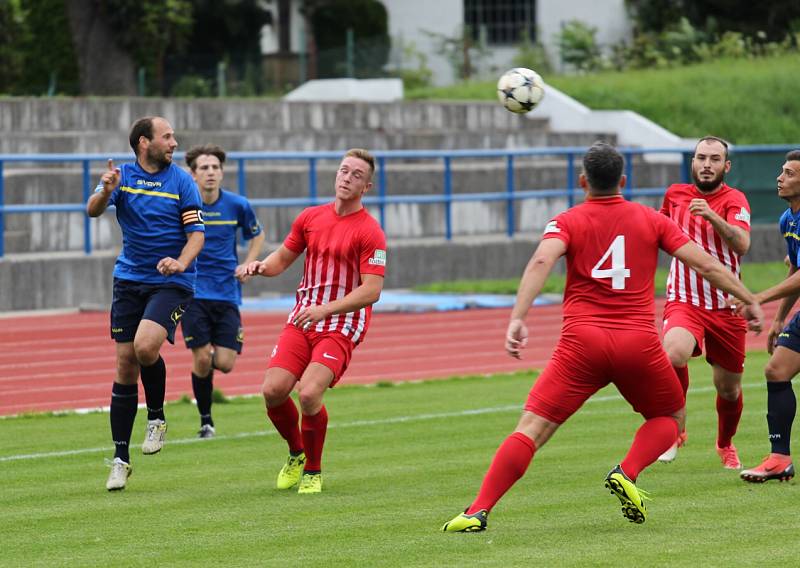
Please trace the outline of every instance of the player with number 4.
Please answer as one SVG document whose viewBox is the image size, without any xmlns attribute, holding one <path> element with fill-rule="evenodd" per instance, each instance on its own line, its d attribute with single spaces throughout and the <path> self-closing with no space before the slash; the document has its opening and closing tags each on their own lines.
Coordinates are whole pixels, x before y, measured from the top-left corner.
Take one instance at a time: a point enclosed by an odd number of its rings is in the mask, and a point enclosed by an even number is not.
<svg viewBox="0 0 800 568">
<path fill-rule="evenodd" d="M 529 336 L 524 319 L 555 263 L 565 255 L 568 271 L 563 304 L 563 327 L 556 350 L 530 392 L 517 428 L 499 447 L 476 498 L 466 510 L 443 526 L 445 532 L 469 532 L 485 530 L 489 511 L 525 472 L 533 457 L 558 428 L 597 391 L 612 382 L 628 402 L 645 418 L 625 458 L 606 475 L 605 485 L 621 501 L 623 515 L 636 524 L 646 520 L 645 498 L 635 485 L 638 475 L 675 441 L 682 426 L 685 400 L 678 378 L 662 348 L 655 325 L 654 276 L 660 249 L 676 257 L 715 285 L 742 300 L 745 306 L 742 311 L 753 329 L 760 330 L 764 316 L 754 297 L 729 270 L 693 243 L 673 222 L 646 206 L 627 201 L 620 195 L 625 182 L 623 157 L 613 146 L 596 142 L 584 156 L 580 184 L 586 194 L 585 202 L 555 217 L 546 227 L 541 241 L 523 273 L 504 343 L 508 354 L 519 359 Z"/>
</svg>

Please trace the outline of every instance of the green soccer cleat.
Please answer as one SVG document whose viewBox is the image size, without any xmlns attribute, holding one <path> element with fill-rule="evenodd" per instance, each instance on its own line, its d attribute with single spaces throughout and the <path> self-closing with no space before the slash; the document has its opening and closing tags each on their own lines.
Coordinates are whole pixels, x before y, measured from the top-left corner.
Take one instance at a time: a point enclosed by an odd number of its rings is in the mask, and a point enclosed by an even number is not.
<svg viewBox="0 0 800 568">
<path fill-rule="evenodd" d="M 628 478 L 619 465 L 610 471 L 605 480 L 605 487 L 609 489 L 619 499 L 622 506 L 621 510 L 623 515 L 632 522 L 640 524 L 645 522 L 647 515 L 646 507 L 644 501 L 649 499 L 646 492 L 637 488 L 633 481 Z"/>
<path fill-rule="evenodd" d="M 299 482 L 306 460 L 305 453 L 301 453 L 296 456 L 290 454 L 286 462 L 278 474 L 276 485 L 277 489 L 289 489 L 295 486 Z"/>
<path fill-rule="evenodd" d="M 487 524 L 488 510 L 482 509 L 473 514 L 461 513 L 448 522 L 443 525 L 442 532 L 478 532 L 486 530 Z"/>
<path fill-rule="evenodd" d="M 298 489 L 298 494 L 313 494 L 322 492 L 322 473 L 303 473 L 300 482 Z"/>
</svg>

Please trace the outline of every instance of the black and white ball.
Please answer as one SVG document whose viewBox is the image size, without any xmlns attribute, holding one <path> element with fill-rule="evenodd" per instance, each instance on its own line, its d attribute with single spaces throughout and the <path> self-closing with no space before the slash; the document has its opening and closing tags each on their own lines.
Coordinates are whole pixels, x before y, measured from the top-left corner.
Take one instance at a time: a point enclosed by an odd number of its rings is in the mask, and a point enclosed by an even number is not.
<svg viewBox="0 0 800 568">
<path fill-rule="evenodd" d="M 502 75 L 497 84 L 497 94 L 500 101 L 507 110 L 516 113 L 523 114 L 532 110 L 540 103 L 544 96 L 544 84 L 539 74 L 532 70 L 525 68 L 513 68 Z"/>
</svg>

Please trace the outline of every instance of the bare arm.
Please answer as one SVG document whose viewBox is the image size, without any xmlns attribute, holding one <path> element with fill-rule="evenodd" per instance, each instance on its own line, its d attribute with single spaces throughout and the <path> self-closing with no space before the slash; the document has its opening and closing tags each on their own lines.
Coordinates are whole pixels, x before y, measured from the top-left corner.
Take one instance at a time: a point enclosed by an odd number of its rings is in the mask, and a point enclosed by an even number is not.
<svg viewBox="0 0 800 568">
<path fill-rule="evenodd" d="M 775 299 L 782 298 L 781 302 L 769 330 L 767 338 L 767 350 L 772 355 L 778 336 L 784 328 L 786 318 L 800 295 L 800 281 L 798 281 L 798 268 L 790 264 L 787 278 L 779 284 L 757 294 L 756 297 L 763 302 L 771 301 Z"/>
<path fill-rule="evenodd" d="M 558 259 L 565 254 L 567 249 L 566 245 L 562 240 L 555 238 L 548 238 L 541 241 L 526 267 L 519 285 L 515 304 L 512 310 L 505 341 L 505 349 L 512 357 L 520 358 L 520 351 L 527 343 L 528 332 L 524 320 L 532 303 L 541 290 L 547 278 Z"/>
<path fill-rule="evenodd" d="M 377 302 L 381 294 L 384 282 L 384 277 L 373 274 L 363 274 L 362 283 L 342 298 L 338 299 L 326 304 L 316 305 L 304 308 L 297 315 L 293 322 L 295 326 L 303 328 L 317 323 L 332 315 L 350 313 Z"/>
<path fill-rule="evenodd" d="M 291 250 L 282 244 L 280 247 L 271 253 L 263 261 L 252 261 L 246 266 L 245 273 L 248 275 L 259 275 L 269 277 L 277 276 L 282 273 L 301 255 Z"/>
<path fill-rule="evenodd" d="M 265 234 L 263 231 L 248 241 L 248 244 L 246 256 L 243 262 L 236 267 L 234 275 L 237 279 L 242 282 L 246 281 L 250 276 L 247 272 L 247 266 L 251 263 L 257 260 L 258 256 L 260 255 L 261 249 L 265 240 Z"/>
<path fill-rule="evenodd" d="M 689 242 L 677 249 L 672 255 L 692 268 L 712 285 L 733 295 L 746 305 L 742 315 L 750 322 L 750 328 L 755 331 L 759 331 L 763 325 L 763 314 L 756 296 L 751 292 L 723 265 L 704 251 L 693 242 Z"/>
<path fill-rule="evenodd" d="M 119 184 L 121 175 L 120 169 L 113 166 L 113 161 L 109 158 L 107 171 L 103 173 L 100 180 L 103 186 L 102 190 L 91 195 L 87 202 L 86 211 L 90 217 L 97 217 L 103 214 L 107 207 L 112 193 Z"/>
<path fill-rule="evenodd" d="M 157 270 L 164 275 L 169 275 L 184 272 L 188 266 L 192 263 L 202 250 L 205 236 L 203 231 L 194 231 L 187 234 L 187 241 L 182 250 L 177 260 L 170 257 L 166 257 L 160 260 L 157 266 Z"/>
</svg>

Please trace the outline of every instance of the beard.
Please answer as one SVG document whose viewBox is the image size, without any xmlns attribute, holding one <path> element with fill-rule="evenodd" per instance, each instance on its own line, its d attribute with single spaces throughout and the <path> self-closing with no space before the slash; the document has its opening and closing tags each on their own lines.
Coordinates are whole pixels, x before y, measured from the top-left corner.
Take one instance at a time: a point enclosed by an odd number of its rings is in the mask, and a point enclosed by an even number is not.
<svg viewBox="0 0 800 568">
<path fill-rule="evenodd" d="M 692 176 L 695 186 L 702 192 L 708 192 L 712 191 L 718 187 L 724 180 L 725 176 L 725 172 L 723 171 L 713 177 L 711 180 L 705 181 L 700 180 L 697 172 L 693 170 L 692 172 Z"/>
<path fill-rule="evenodd" d="M 172 161 L 171 157 L 168 157 L 166 151 L 160 151 L 151 147 L 147 151 L 147 157 L 149 161 L 153 163 L 158 165 L 159 169 L 164 169 L 170 165 Z"/>
</svg>

